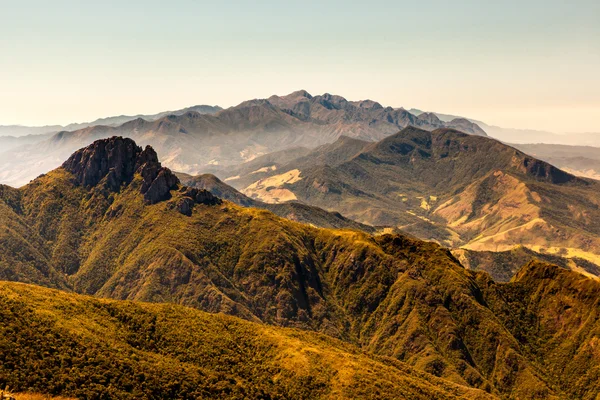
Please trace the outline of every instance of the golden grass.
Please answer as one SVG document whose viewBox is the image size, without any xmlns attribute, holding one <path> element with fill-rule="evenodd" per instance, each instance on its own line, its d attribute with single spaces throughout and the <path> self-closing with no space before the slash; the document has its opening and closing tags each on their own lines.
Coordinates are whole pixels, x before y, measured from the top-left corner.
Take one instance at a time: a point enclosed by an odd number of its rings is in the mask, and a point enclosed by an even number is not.
<svg viewBox="0 0 600 400">
<path fill-rule="evenodd" d="M 251 174 L 261 173 L 266 172 L 273 171 L 277 169 L 276 165 L 273 165 L 269 166 L 263 167 L 251 172 Z"/>
<path fill-rule="evenodd" d="M 297 199 L 296 195 L 288 189 L 280 188 L 285 184 L 293 184 L 303 179 L 300 177 L 301 171 L 297 169 L 293 169 L 282 174 L 276 175 L 258 180 L 247 187 L 241 192 L 250 197 L 256 198 L 268 203 L 280 203 Z"/>
<path fill-rule="evenodd" d="M 325 399 L 380 398 L 440 399 L 473 398 L 490 399 L 495 397 L 482 391 L 432 376 L 391 358 L 373 356 L 355 346 L 325 335 L 293 329 L 262 325 L 219 314 L 210 314 L 181 306 L 97 299 L 23 284 L 0 282 L 1 300 L 16 310 L 6 317 L 18 335 L 9 339 L 16 350 L 28 355 L 27 366 L 21 365 L 10 375 L 22 377 L 13 384 L 36 385 L 38 391 L 43 391 L 47 375 L 50 387 L 66 379 L 66 392 L 84 398 L 136 398 L 131 393 L 137 393 L 140 398 L 152 394 L 152 398 L 194 398 L 190 393 L 204 393 L 207 397 L 224 398 L 227 393 L 236 398 L 261 398 L 261 393 L 272 393 L 274 398 L 321 398 Z M 51 348 L 62 354 L 79 354 L 68 359 L 71 364 L 69 371 L 62 369 L 60 356 L 46 359 Z M 19 394 L 16 399 L 60 399 L 37 394 Z M 29 310 L 27 319 L 16 309 L 22 306 Z M 210 383 L 218 381 L 229 388 L 225 391 Z M 19 344 L 36 343 L 35 348 L 25 348 Z M 122 365 L 127 366 L 128 376 L 122 376 Z M 180 382 L 179 390 L 170 386 L 175 381 Z M 106 377 L 107 381 L 97 384 L 92 381 Z M 31 325 L 46 327 L 34 329 L 26 329 Z M 94 360 L 93 366 L 81 360 Z M 77 376 L 78 383 L 72 382 L 71 376 Z M 96 329 L 99 323 L 104 329 Z M 23 381 L 35 378 L 31 383 Z M 165 397 L 169 392 L 174 397 Z"/>
<path fill-rule="evenodd" d="M 54 397 L 50 395 L 43 394 L 37 393 L 10 393 L 10 396 L 14 397 L 17 400 L 76 400 L 75 398 L 58 396 L 59 397 Z"/>
</svg>

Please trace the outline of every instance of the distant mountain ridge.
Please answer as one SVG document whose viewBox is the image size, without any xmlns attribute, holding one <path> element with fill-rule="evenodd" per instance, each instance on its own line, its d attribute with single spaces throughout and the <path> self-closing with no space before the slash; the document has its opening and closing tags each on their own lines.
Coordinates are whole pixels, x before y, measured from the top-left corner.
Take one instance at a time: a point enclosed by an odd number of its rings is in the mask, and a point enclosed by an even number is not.
<svg viewBox="0 0 600 400">
<path fill-rule="evenodd" d="M 139 114 L 131 116 L 124 115 L 109 117 L 99 118 L 93 121 L 80 123 L 73 123 L 66 125 L 51 125 L 35 127 L 16 125 L 0 125 L 0 138 L 3 136 L 10 136 L 17 137 L 29 135 L 40 135 L 62 131 L 72 131 L 98 125 L 113 126 L 120 125 L 126 122 L 139 118 L 151 121 L 161 118 L 168 115 L 181 115 L 187 112 L 192 111 L 198 112 L 202 114 L 213 114 L 223 109 L 219 106 L 197 105 L 174 111 L 166 111 L 155 114 Z"/>
<path fill-rule="evenodd" d="M 596 179 L 600 181 L 600 133 L 583 133 L 559 134 L 537 130 L 503 128 L 490 125 L 474 119 L 467 120 L 483 128 L 491 136 L 537 158 L 541 159 L 575 175 Z M 426 115 L 433 115 L 443 121 L 450 121 L 461 117 L 446 114 L 426 112 L 416 109 L 409 109 L 410 112 L 422 118 Z"/>
<path fill-rule="evenodd" d="M 419 116 L 426 114 L 433 114 L 441 120 L 446 122 L 457 119 L 463 119 L 476 124 L 483 129 L 490 136 L 507 143 L 522 144 L 544 144 L 586 146 L 591 146 L 600 147 L 600 132 L 560 133 L 546 131 L 533 129 L 511 128 L 506 128 L 488 124 L 480 120 L 435 112 L 426 112 L 412 107 L 409 111 L 413 114 Z"/>
<path fill-rule="evenodd" d="M 17 186 L 25 183 L 36 176 L 58 166 L 60 162 L 78 148 L 86 146 L 95 140 L 113 136 L 129 137 L 144 145 L 152 145 L 166 165 L 174 170 L 195 175 L 199 173 L 213 172 L 218 166 L 238 164 L 264 154 L 296 147 L 313 147 L 333 142 L 343 135 L 363 140 L 373 141 L 380 140 L 407 126 L 417 126 L 421 128 L 431 130 L 443 127 L 455 127 L 469 134 L 486 135 L 476 124 L 461 120 L 446 123 L 439 120 L 421 119 L 402 109 L 394 109 L 369 100 L 357 102 L 348 101 L 342 97 L 328 94 L 313 96 L 304 91 L 298 91 L 286 96 L 272 96 L 268 99 L 249 100 L 230 108 L 213 113 L 200 113 L 195 110 L 183 110 L 179 113 L 169 113 L 153 120 L 136 118 L 117 126 L 95 125 L 72 131 L 61 131 L 42 141 L 13 148 L 0 154 L 0 181 Z"/>
</svg>

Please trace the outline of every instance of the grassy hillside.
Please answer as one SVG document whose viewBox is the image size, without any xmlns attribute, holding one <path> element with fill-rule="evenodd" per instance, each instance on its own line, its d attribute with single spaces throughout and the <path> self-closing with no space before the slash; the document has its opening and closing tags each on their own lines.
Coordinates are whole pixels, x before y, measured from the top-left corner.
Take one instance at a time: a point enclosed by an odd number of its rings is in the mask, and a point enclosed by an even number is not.
<svg viewBox="0 0 600 400">
<path fill-rule="evenodd" d="M 473 278 L 439 246 L 396 236 L 372 237 L 360 232 L 320 230 L 281 219 L 265 211 L 238 207 L 230 203 L 212 206 L 197 205 L 190 216 L 181 214 L 174 206 L 179 200 L 179 192 L 174 192 L 171 200 L 147 206 L 139 192 L 137 178 L 112 197 L 111 204 L 95 200 L 86 202 L 87 194 L 77 201 L 67 201 L 68 196 L 78 193 L 65 170 L 57 170 L 25 188 L 24 213 L 31 212 L 37 229 L 56 246 L 51 250 L 57 265 L 76 256 L 80 263 L 76 269 L 63 269 L 74 290 L 104 297 L 185 304 L 209 311 L 228 313 L 254 321 L 320 331 L 383 355 L 406 361 L 417 368 L 464 385 L 479 387 L 492 392 L 546 390 L 534 367 L 522 357 L 522 382 L 508 381 L 499 386 L 493 385 L 494 375 L 505 368 L 503 359 L 489 358 L 489 353 L 519 352 L 518 345 L 493 318 L 489 310 L 482 310 L 473 289 Z M 502 345 L 490 350 L 478 337 L 477 330 L 467 331 L 473 318 L 501 338 Z M 69 223 L 56 224 L 48 210 L 67 216 Z M 453 297 L 460 299 L 460 305 L 450 311 Z M 75 236 L 80 240 L 64 244 L 61 239 Z M 97 217 L 99 207 L 108 207 Z M 81 226 L 69 222 L 86 221 Z M 445 334 L 438 334 L 443 325 Z"/>
<path fill-rule="evenodd" d="M 600 182 L 576 177 L 490 138 L 466 135 L 456 131 L 443 129 L 430 132 L 410 127 L 396 134 L 358 150 L 355 142 L 345 144 L 343 140 L 332 146 L 338 154 L 347 156 L 324 162 L 320 149 L 264 173 L 252 183 L 240 189 L 238 183 L 253 179 L 252 173 L 230 182 L 250 197 L 269 202 L 274 201 L 269 192 L 286 191 L 300 201 L 332 211 L 337 211 L 354 220 L 375 226 L 392 226 L 426 240 L 434 240 L 447 246 L 478 251 L 506 251 L 522 245 L 535 252 L 570 258 L 580 268 L 594 274 L 600 264 Z M 292 182 L 284 178 L 291 170 L 296 178 Z"/>
<path fill-rule="evenodd" d="M 223 182 L 214 175 L 208 174 L 193 176 L 185 174 L 177 174 L 183 184 L 192 187 L 208 190 L 216 196 L 222 199 L 230 201 L 241 206 L 265 209 L 277 215 L 291 220 L 324 228 L 343 229 L 352 229 L 359 230 L 370 233 L 375 233 L 376 229 L 371 226 L 359 223 L 344 217 L 338 213 L 326 211 L 320 208 L 296 202 L 288 202 L 280 204 L 271 204 L 250 198 Z"/>
<path fill-rule="evenodd" d="M 20 284 L 0 282 L 0 312 L 2 316 L 0 327 L 0 386 L 8 385 L 16 391 L 25 390 L 87 399 L 200 398 L 300 398 L 446 399 L 467 398 L 480 399 L 493 398 L 481 391 L 457 385 L 415 370 L 393 359 L 370 356 L 355 347 L 323 335 L 250 323 L 233 317 L 210 314 L 176 305 L 137 303 L 103 300 Z"/>
<path fill-rule="evenodd" d="M 478 271 L 486 271 L 495 281 L 500 282 L 510 281 L 516 274 L 522 266 L 528 263 L 532 260 L 537 260 L 559 266 L 566 269 L 574 270 L 587 276 L 593 279 L 597 279 L 600 274 L 600 268 L 594 264 L 582 259 L 571 259 L 551 254 L 535 252 L 525 247 L 515 247 L 514 249 L 496 252 L 490 251 L 475 251 L 464 249 L 458 249 L 452 250 L 452 254 L 458 259 L 465 268 Z M 581 268 L 582 264 L 585 268 Z"/>
<path fill-rule="evenodd" d="M 47 243 L 22 215 L 21 204 L 22 199 L 20 191 L 0 184 L 0 280 L 7 280 L 36 283 L 49 287 L 64 288 L 68 287 L 67 281 L 63 274 L 56 270 L 51 260 L 51 251 Z"/>
<path fill-rule="evenodd" d="M 519 271 L 509 284 L 494 284 L 484 275 L 480 275 L 480 283 L 484 289 L 486 302 L 515 338 L 519 340 L 523 352 L 542 369 L 550 386 L 561 391 L 564 398 L 575 399 L 597 399 L 600 392 L 600 283 L 575 272 L 569 271 L 544 263 L 533 261 Z"/>
<path fill-rule="evenodd" d="M 74 291 L 106 298 L 180 304 L 206 311 L 219 312 L 270 325 L 296 328 L 323 333 L 378 356 L 394 358 L 420 370 L 460 385 L 474 387 L 504 398 L 552 398 L 573 392 L 579 378 L 574 373 L 559 382 L 538 359 L 525 337 L 513 329 L 512 315 L 522 315 L 516 302 L 498 303 L 495 286 L 486 273 L 466 270 L 446 248 L 401 235 L 372 236 L 361 231 L 320 229 L 286 220 L 266 211 L 217 201 L 208 193 L 188 188 L 171 179 L 171 172 L 161 167 L 150 148 L 143 151 L 125 139 L 115 138 L 76 153 L 65 165 L 18 190 L 6 189 L 5 202 L 12 214 L 42 245 L 44 259 Z M 581 305 L 577 311 L 581 318 L 591 315 L 589 306 Z M 14 260 L 24 260 L 29 252 L 9 252 Z M 564 342 L 575 340 L 576 331 L 567 331 Z M 555 304 L 546 298 L 544 303 L 551 313 Z M 592 335 L 580 343 L 594 347 Z M 540 279 L 535 269 L 529 268 L 533 281 Z M 587 367 L 594 369 L 598 361 L 591 358 Z M 46 282 L 26 276 L 13 279 Z M 527 325 L 532 321 L 525 314 L 520 323 Z M 7 240 L 18 241 L 20 236 L 12 233 Z M 153 324 L 145 319 L 139 330 Z M 523 299 L 538 292 L 522 292 Z"/>
</svg>

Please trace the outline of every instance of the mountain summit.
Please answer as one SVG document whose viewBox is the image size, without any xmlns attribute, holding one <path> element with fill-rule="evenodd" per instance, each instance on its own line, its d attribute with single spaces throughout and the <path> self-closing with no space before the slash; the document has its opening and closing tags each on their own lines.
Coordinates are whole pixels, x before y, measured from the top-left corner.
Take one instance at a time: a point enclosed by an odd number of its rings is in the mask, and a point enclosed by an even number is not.
<svg viewBox="0 0 600 400">
<path fill-rule="evenodd" d="M 174 189 L 180 183 L 178 178 L 168 168 L 162 167 L 157 155 L 153 148 L 147 145 L 143 151 L 133 140 L 120 137 L 113 137 L 108 139 L 98 140 L 89 146 L 74 153 L 61 167 L 73 174 L 78 184 L 86 186 L 94 186 L 102 182 L 111 190 L 117 191 L 121 185 L 130 183 L 133 179 L 135 173 L 140 174 L 143 179 L 140 190 L 147 202 L 151 204 L 170 198 L 170 190 Z"/>
<path fill-rule="evenodd" d="M 119 137 L 113 137 L 96 141 L 87 147 L 76 151 L 61 167 L 73 175 L 75 183 L 89 188 L 100 185 L 114 192 L 120 190 L 121 186 L 131 183 L 137 173 L 141 178 L 139 190 L 147 204 L 153 204 L 171 198 L 171 191 L 180 187 L 185 196 L 178 208 L 185 214 L 189 214 L 193 203 L 216 204 L 221 202 L 209 192 L 201 189 L 181 187 L 179 179 L 171 170 L 162 166 L 154 149 L 150 145 L 143 149 L 130 139 Z"/>
</svg>

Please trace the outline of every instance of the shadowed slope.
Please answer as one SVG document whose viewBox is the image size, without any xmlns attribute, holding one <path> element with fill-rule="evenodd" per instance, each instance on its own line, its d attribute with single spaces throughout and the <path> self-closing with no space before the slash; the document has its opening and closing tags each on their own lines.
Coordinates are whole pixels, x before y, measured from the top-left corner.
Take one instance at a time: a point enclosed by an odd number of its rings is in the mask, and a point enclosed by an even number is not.
<svg viewBox="0 0 600 400">
<path fill-rule="evenodd" d="M 506 284 L 495 284 L 482 275 L 480 281 L 484 288 L 486 302 L 508 329 L 520 342 L 524 353 L 545 371 L 546 378 L 552 387 L 563 392 L 565 398 L 596 399 L 600 390 L 600 283 L 594 280 L 587 279 L 583 275 L 541 262 L 532 261 L 518 272 L 511 282 Z"/>
</svg>

